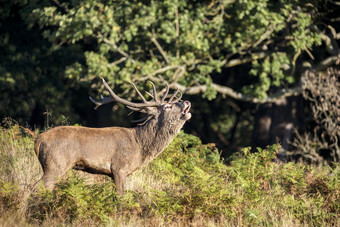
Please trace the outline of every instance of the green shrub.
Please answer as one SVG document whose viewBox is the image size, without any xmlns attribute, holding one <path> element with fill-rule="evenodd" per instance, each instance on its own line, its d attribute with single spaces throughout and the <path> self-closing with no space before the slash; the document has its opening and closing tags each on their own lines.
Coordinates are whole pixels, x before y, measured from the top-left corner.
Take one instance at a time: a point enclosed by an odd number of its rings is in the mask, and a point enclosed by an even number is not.
<svg viewBox="0 0 340 227">
<path fill-rule="evenodd" d="M 31 218 L 29 219 L 43 221 L 46 217 L 53 218 L 58 218 L 62 217 L 66 223 L 72 223 L 84 219 L 92 219 L 94 223 L 106 222 L 110 220 L 110 216 L 117 212 L 117 202 L 114 201 L 115 195 L 113 188 L 113 183 L 110 182 L 90 185 L 85 183 L 84 179 L 71 172 L 69 175 L 68 179 L 57 184 L 55 190 L 51 191 L 42 188 L 35 193 L 32 194 L 30 200 L 29 198 L 30 206 L 28 212 Z"/>
<path fill-rule="evenodd" d="M 340 208 L 340 196 L 339 165 L 318 167 L 296 163 L 279 164 L 274 161 L 279 145 L 273 145 L 251 154 L 250 148 L 245 148 L 229 160 L 228 165 L 223 162 L 214 144 L 202 144 L 199 138 L 181 132 L 161 155 L 145 167 L 135 172 L 128 179 L 128 189 L 123 197 L 116 196 L 114 184 L 109 180 L 105 180 L 101 183 L 90 184 L 75 171 L 70 171 L 68 179 L 60 181 L 52 192 L 38 187 L 26 200 L 27 187 L 23 185 L 23 176 L 18 178 L 18 174 L 26 174 L 27 179 L 39 179 L 41 174 L 40 169 L 35 169 L 39 164 L 35 156 L 32 156 L 33 139 L 20 134 L 17 125 L 7 129 L 2 128 L 0 137 L 1 149 L 0 211 L 7 214 L 25 208 L 25 219 L 23 224 L 68 225 L 96 225 L 103 224 L 119 226 L 124 225 L 198 225 L 245 225 L 296 226 L 309 225 L 314 226 L 337 225 Z M 31 172 L 18 168 L 24 160 L 31 160 L 25 165 Z M 4 216 L 10 219 L 11 215 L 4 215 L 0 221 L 5 221 Z"/>
<path fill-rule="evenodd" d="M 19 197 L 18 195 L 19 189 L 16 185 L 9 182 L 6 182 L 2 180 L 0 180 L 0 217 L 6 210 L 11 209 L 17 209 L 20 203 Z"/>
</svg>

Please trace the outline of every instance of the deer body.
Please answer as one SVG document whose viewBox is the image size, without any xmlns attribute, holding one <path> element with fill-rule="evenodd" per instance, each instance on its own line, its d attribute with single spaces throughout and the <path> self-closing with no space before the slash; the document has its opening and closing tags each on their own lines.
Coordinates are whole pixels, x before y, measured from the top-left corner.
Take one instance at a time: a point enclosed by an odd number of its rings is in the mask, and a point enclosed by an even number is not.
<svg viewBox="0 0 340 227">
<path fill-rule="evenodd" d="M 114 181 L 118 192 L 121 196 L 124 191 L 125 178 L 139 168 L 147 164 L 155 158 L 162 152 L 191 116 L 189 112 L 191 102 L 185 101 L 142 108 L 147 110 L 150 118 L 146 120 L 143 124 L 133 128 L 112 127 L 104 128 L 92 128 L 72 126 L 63 126 L 54 128 L 43 133 L 38 136 L 35 143 L 35 151 L 43 168 L 44 174 L 42 179 L 46 188 L 52 190 L 56 181 L 70 169 L 72 168 L 96 174 L 102 174 L 110 176 Z M 103 103 L 96 102 L 97 106 Z"/>
</svg>

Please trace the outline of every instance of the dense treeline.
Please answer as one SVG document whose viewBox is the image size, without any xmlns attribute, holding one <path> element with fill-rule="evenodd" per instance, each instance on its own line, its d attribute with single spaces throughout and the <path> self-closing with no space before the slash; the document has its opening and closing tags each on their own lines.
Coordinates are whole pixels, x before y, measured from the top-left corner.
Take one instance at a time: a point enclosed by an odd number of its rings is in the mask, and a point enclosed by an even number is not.
<svg viewBox="0 0 340 227">
<path fill-rule="evenodd" d="M 0 117 L 11 117 L 22 124 L 40 128 L 65 124 L 78 124 L 90 126 L 107 126 L 112 125 L 131 126 L 126 110 L 117 106 L 104 107 L 95 113 L 87 95 L 97 96 L 104 90 L 99 78 L 104 77 L 117 92 L 126 98 L 132 99 L 136 97 L 128 82 L 134 82 L 143 90 L 150 90 L 149 79 L 161 90 L 167 81 L 173 89 L 178 87 L 193 103 L 193 120 L 186 125 L 185 130 L 198 136 L 206 142 L 215 142 L 228 154 L 250 144 L 261 146 L 278 142 L 282 143 L 285 152 L 280 156 L 282 160 L 303 157 L 312 162 L 322 160 L 339 161 L 338 128 L 320 126 L 321 119 L 331 115 L 329 121 L 336 125 L 339 120 L 339 102 L 327 99 L 335 112 L 323 109 L 323 114 L 311 114 L 315 101 L 310 101 L 309 94 L 314 94 L 314 100 L 324 99 L 325 95 L 339 97 L 339 73 L 337 69 L 339 62 L 339 11 L 338 2 L 309 0 L 259 1 L 186 1 L 182 0 L 152 1 L 27 1 L 5 0 L 1 2 L 0 19 L 0 90 L 1 96 Z M 300 145 L 307 142 L 298 142 L 291 146 L 297 134 L 301 138 L 313 137 L 312 142 L 324 143 L 312 154 L 305 154 Z M 312 84 L 311 73 L 321 77 L 324 84 L 333 84 L 333 94 L 319 93 Z M 306 132 L 318 131 L 308 136 Z M 325 73 L 330 66 L 332 73 Z"/>
</svg>

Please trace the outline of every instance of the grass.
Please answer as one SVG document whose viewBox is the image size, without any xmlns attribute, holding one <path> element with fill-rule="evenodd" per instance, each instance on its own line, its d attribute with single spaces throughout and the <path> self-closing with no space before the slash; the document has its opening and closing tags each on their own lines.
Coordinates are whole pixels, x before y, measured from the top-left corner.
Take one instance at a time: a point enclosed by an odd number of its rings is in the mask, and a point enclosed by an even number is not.
<svg viewBox="0 0 340 227">
<path fill-rule="evenodd" d="M 318 167 L 299 163 L 280 164 L 273 161 L 278 148 L 277 144 L 252 154 L 249 147 L 229 159 L 227 165 L 220 160 L 219 152 L 213 144 L 204 144 L 196 137 L 182 133 L 171 143 L 163 154 L 148 165 L 128 177 L 126 194 L 120 198 L 116 196 L 113 183 L 105 177 L 96 178 L 77 172 L 70 171 L 67 179 L 61 180 L 53 192 L 47 191 L 39 187 L 31 193 L 30 188 L 42 175 L 42 171 L 33 149 L 34 139 L 21 133 L 18 126 L 14 125 L 6 128 L 0 128 L 0 226 L 79 226 L 83 225 L 128 226 L 321 226 L 339 226 L 340 196 L 339 165 Z"/>
</svg>

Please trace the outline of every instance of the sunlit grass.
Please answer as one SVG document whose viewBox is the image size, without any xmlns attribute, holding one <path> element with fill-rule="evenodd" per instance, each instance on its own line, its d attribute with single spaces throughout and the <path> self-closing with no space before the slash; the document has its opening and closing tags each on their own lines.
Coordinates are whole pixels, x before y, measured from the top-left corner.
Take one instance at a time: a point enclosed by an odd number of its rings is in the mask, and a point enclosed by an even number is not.
<svg viewBox="0 0 340 227">
<path fill-rule="evenodd" d="M 21 133 L 18 126 L 14 125 L 8 128 L 1 128 L 0 135 L 0 222 L 2 226 L 51 226 L 70 225 L 77 226 L 102 224 L 112 226 L 243 226 L 339 226 L 340 194 L 339 169 L 338 165 L 319 167 L 291 163 L 280 164 L 273 161 L 278 148 L 276 145 L 252 154 L 248 147 L 234 156 L 227 165 L 220 160 L 219 151 L 211 144 L 203 145 L 197 137 L 182 133 L 173 141 L 162 155 L 147 166 L 140 169 L 127 178 L 126 193 L 122 198 L 117 197 L 113 184 L 109 178 L 69 171 L 68 179 L 61 180 L 53 192 L 46 191 L 40 185 L 31 192 L 30 187 L 41 177 L 42 171 L 33 149 L 34 139 Z"/>
</svg>

